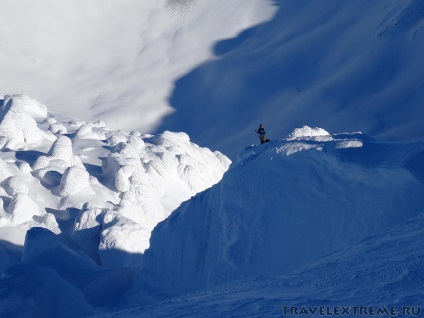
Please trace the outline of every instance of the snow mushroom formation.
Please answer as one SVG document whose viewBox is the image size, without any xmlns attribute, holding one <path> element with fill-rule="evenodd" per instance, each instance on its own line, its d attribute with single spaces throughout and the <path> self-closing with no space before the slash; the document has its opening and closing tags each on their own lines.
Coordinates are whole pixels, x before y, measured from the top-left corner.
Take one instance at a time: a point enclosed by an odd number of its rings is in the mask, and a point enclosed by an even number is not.
<svg viewBox="0 0 424 318">
<path fill-rule="evenodd" d="M 136 261 L 149 245 L 150 233 L 157 223 L 163 220 L 184 200 L 218 182 L 231 163 L 229 159 L 217 152 L 192 144 L 187 134 L 166 132 L 161 135 L 142 135 L 136 132 L 110 131 L 103 122 L 88 123 L 48 112 L 46 107 L 24 95 L 10 95 L 0 102 L 0 128 L 2 152 L 0 158 L 0 192 L 3 204 L 0 208 L 0 225 L 15 228 L 43 227 L 63 236 L 65 241 L 76 245 L 97 263 L 108 267 L 136 267 Z M 116 257 L 115 251 L 119 251 L 122 257 Z"/>
<path fill-rule="evenodd" d="M 37 120 L 39 121 L 46 118 L 47 114 L 47 108 L 43 105 L 31 99 L 25 95 L 13 96 L 7 95 L 0 104 L 0 146 L 12 149 L 25 146 L 28 143 L 39 143 L 43 141 L 46 136 L 41 129 L 38 128 L 37 124 Z"/>
</svg>

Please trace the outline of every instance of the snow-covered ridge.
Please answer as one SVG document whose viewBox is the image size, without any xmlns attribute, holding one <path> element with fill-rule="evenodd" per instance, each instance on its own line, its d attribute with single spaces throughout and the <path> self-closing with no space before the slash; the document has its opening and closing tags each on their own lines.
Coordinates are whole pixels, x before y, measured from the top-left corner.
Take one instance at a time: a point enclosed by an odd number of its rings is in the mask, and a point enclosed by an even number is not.
<svg viewBox="0 0 424 318">
<path fill-rule="evenodd" d="M 379 234 L 404 221 L 424 211 L 424 169 L 422 163 L 424 152 L 424 142 L 392 142 L 375 140 L 360 133 L 330 134 L 321 129 L 314 129 L 306 126 L 297 130 L 286 139 L 248 147 L 239 157 L 238 161 L 224 176 L 220 183 L 181 205 L 168 219 L 158 225 L 153 232 L 149 250 L 144 254 L 138 285 L 135 289 L 134 304 L 148 303 L 154 300 L 164 299 L 196 290 L 202 290 L 240 279 L 258 276 L 278 276 L 307 265 L 320 257 L 350 246 L 368 237 Z M 154 297 L 149 293 L 154 284 Z"/>
<path fill-rule="evenodd" d="M 157 223 L 163 220 L 184 200 L 218 182 L 231 163 L 223 154 L 193 144 L 185 133 L 164 132 L 160 135 L 142 135 L 137 132 L 113 131 L 107 128 L 103 122 L 89 123 L 49 113 L 45 106 L 24 95 L 5 96 L 0 103 L 0 201 L 0 227 L 15 228 L 45 227 L 79 247 L 93 259 L 104 266 L 135 266 L 132 255 L 143 253 L 149 245 L 150 233 Z M 129 257 L 125 259 L 115 258 L 112 251 L 125 251 Z"/>
</svg>

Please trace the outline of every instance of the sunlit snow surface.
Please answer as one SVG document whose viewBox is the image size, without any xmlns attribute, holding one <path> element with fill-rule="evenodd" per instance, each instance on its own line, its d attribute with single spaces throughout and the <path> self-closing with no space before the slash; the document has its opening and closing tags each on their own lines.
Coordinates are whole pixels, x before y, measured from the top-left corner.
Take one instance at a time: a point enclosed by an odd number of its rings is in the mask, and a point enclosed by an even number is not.
<svg viewBox="0 0 424 318">
<path fill-rule="evenodd" d="M 110 128 L 130 130 L 135 129 L 151 133 L 165 115 L 173 111 L 168 102 L 176 80 L 198 65 L 213 57 L 212 46 L 217 40 L 235 36 L 243 30 L 271 18 L 276 10 L 269 0 L 216 0 L 212 1 L 192 0 L 145 0 L 141 1 L 77 0 L 39 0 L 35 1 L 19 0 L 0 0 L 2 15 L 0 22 L 0 69 L 3 77 L 0 83 L 0 95 L 25 93 L 49 106 L 51 111 L 90 121 L 104 120 Z"/>
<path fill-rule="evenodd" d="M 64 117 L 48 112 L 46 107 L 24 95 L 6 97 L 4 101 L 0 101 L 0 166 L 0 192 L 1 196 L 0 225 L 8 228 L 41 226 L 68 237 L 97 262 L 110 266 L 134 266 L 132 258 L 123 261 L 113 257 L 112 250 L 141 254 L 149 245 L 150 233 L 156 224 L 165 218 L 183 201 L 219 181 L 231 162 L 220 153 L 192 144 L 186 134 L 166 132 L 160 135 L 142 135 L 137 132 L 113 131 L 106 128 L 103 122 L 89 123 Z M 74 222 L 71 230 L 67 227 L 68 222 Z"/>
</svg>

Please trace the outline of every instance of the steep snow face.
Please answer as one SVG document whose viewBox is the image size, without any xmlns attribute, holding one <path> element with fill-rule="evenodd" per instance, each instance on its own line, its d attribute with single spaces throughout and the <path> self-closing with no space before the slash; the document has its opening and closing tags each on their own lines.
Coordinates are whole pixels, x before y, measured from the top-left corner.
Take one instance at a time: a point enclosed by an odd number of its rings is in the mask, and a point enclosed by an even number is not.
<svg viewBox="0 0 424 318">
<path fill-rule="evenodd" d="M 96 261 L 104 266 L 128 267 L 135 266 L 135 260 L 149 245 L 150 233 L 158 222 L 164 219 L 186 199 L 218 182 L 230 164 L 230 160 L 220 153 L 192 144 L 187 134 L 166 132 L 160 135 L 142 135 L 138 132 L 110 131 L 103 122 L 88 123 L 68 118 L 48 112 L 46 107 L 24 95 L 8 96 L 0 102 L 0 203 L 0 228 L 18 228 L 45 227 L 80 248 Z M 117 252 L 127 256 L 115 257 Z M 22 240 L 13 243 L 23 244 Z"/>
<path fill-rule="evenodd" d="M 374 309 L 374 316 L 386 317 L 395 316 L 390 314 L 392 307 L 399 317 L 420 317 L 423 312 L 424 294 L 422 288 L 424 281 L 424 273 L 422 269 L 424 258 L 424 214 L 399 225 L 379 235 L 371 237 L 344 250 L 323 258 L 307 267 L 280 277 L 258 277 L 220 286 L 207 291 L 203 291 L 172 299 L 155 305 L 131 309 L 116 313 L 95 316 L 99 318 L 182 317 L 282 317 L 286 316 L 295 317 L 300 315 L 291 315 L 290 307 L 296 308 L 298 313 L 303 309 L 317 308 L 316 314 L 312 315 L 310 311 L 308 316 L 319 316 L 320 307 L 327 308 L 336 317 L 335 308 L 339 308 L 338 316 L 351 317 L 359 317 L 359 306 L 365 306 L 370 313 L 370 307 Z M 348 314 L 341 315 L 341 307 L 349 308 Z M 380 315 L 376 314 L 379 306 L 383 311 Z M 410 314 L 402 309 L 408 306 Z M 373 316 L 368 313 L 362 316 Z M 283 306 L 288 308 L 284 311 Z"/>
<path fill-rule="evenodd" d="M 332 131 L 361 131 L 372 136 L 393 140 L 423 140 L 423 106 L 424 95 L 423 84 L 424 61 L 421 57 L 424 47 L 424 2 L 420 0 L 360 0 L 350 1 L 328 0 L 318 2 L 309 0 L 282 0 L 277 2 L 279 9 L 271 21 L 245 30 L 236 37 L 226 39 L 215 44 L 214 53 L 219 57 L 202 65 L 178 80 L 171 98 L 171 104 L 176 110 L 157 130 L 185 130 L 193 140 L 222 151 L 233 159 L 239 151 L 233 145 L 250 144 L 256 138 L 252 132 L 260 123 L 264 125 L 270 139 L 287 135 L 295 128 L 305 124 L 322 127 Z M 212 117 L 214 124 L 210 125 Z"/>
<path fill-rule="evenodd" d="M 109 127 L 150 132 L 160 121 L 162 117 L 172 111 L 168 99 L 176 79 L 213 56 L 211 46 L 218 40 L 234 36 L 241 31 L 270 18 L 276 11 L 269 0 L 215 0 L 211 1 L 189 0 L 150 0 L 136 1 L 64 0 L 59 4 L 53 0 L 38 0 L 35 4 L 20 0 L 12 1 L 0 0 L 3 16 L 0 22 L 0 68 L 5 80 L 0 82 L 0 96 L 13 92 L 23 92 L 51 106 L 52 111 L 92 121 L 105 120 Z"/>
<path fill-rule="evenodd" d="M 371 139 L 359 133 L 331 135 L 322 129 L 299 128 L 285 140 L 247 148 L 240 156 L 239 161 L 227 173 L 219 184 L 186 202 L 165 221 L 159 224 L 153 232 L 150 249 L 144 254 L 139 279 L 136 302 L 169 297 L 248 277 L 261 275 L 272 276 L 280 275 L 304 266 L 322 256 L 347 247 L 367 237 L 378 234 L 424 210 L 422 161 L 424 154 L 424 143 L 406 143 L 384 142 Z"/>
</svg>

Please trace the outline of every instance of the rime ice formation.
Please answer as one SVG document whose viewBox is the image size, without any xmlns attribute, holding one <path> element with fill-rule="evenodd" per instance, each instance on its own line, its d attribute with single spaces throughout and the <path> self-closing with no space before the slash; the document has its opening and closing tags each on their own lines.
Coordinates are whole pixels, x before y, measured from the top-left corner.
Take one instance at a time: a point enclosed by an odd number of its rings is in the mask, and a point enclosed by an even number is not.
<svg viewBox="0 0 424 318">
<path fill-rule="evenodd" d="M 0 146 L 12 149 L 23 147 L 28 143 L 32 144 L 42 142 L 46 137 L 44 133 L 37 125 L 37 120 L 39 121 L 45 119 L 47 115 L 47 108 L 43 105 L 31 99 L 25 95 L 13 96 L 7 95 L 0 103 Z"/>
<path fill-rule="evenodd" d="M 61 233 L 78 246 L 98 263 L 110 267 L 135 267 L 137 257 L 148 248 L 150 233 L 158 222 L 162 221 L 183 201 L 218 182 L 231 163 L 224 155 L 193 144 L 185 133 L 165 132 L 161 135 L 142 135 L 138 132 L 110 131 L 103 122 L 87 123 L 48 112 L 45 106 L 24 95 L 10 95 L 1 101 L 0 117 L 1 151 L 0 162 L 0 191 L 3 203 L 0 208 L 0 225 L 10 227 L 44 227 L 55 233 Z M 130 255 L 124 259 L 113 257 L 115 249 Z M 63 224 L 74 223 L 71 232 Z"/>
</svg>

